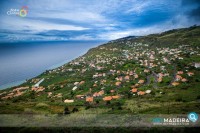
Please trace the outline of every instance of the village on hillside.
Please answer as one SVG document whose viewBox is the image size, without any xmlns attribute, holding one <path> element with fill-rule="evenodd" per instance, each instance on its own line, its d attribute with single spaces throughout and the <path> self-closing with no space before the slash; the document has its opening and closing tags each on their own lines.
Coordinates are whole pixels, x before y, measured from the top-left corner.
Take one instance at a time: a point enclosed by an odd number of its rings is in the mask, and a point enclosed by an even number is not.
<svg viewBox="0 0 200 133">
<path fill-rule="evenodd" d="M 198 71 L 200 68 L 200 61 L 191 60 L 194 58 L 200 59 L 200 47 L 194 47 L 188 44 L 174 45 L 154 45 L 151 43 L 144 43 L 139 41 L 135 41 L 134 39 L 123 39 L 115 41 L 111 41 L 106 44 L 99 46 L 88 51 L 88 53 L 62 66 L 52 70 L 48 70 L 39 76 L 29 80 L 25 83 L 12 89 L 0 92 L 0 97 L 1 101 L 10 100 L 25 96 L 29 99 L 30 95 L 36 98 L 45 100 L 43 101 L 59 102 L 67 104 L 80 103 L 81 101 L 83 106 L 86 103 L 91 105 L 101 103 L 109 104 L 113 101 L 133 98 L 154 97 L 167 95 L 164 89 L 170 92 L 177 88 L 183 88 L 195 80 L 194 76 L 198 76 Z"/>
</svg>

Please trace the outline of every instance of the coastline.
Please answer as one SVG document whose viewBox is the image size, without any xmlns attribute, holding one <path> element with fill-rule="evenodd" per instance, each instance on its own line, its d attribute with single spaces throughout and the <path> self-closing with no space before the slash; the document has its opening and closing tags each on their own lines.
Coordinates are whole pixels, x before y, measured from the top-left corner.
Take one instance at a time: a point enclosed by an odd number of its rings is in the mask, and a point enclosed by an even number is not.
<svg viewBox="0 0 200 133">
<path fill-rule="evenodd" d="M 6 84 L 0 86 L 0 91 L 3 90 L 8 89 L 12 87 L 17 86 L 26 82 L 26 80 L 21 80 L 23 81 L 17 81 Z"/>
<path fill-rule="evenodd" d="M 33 76 L 29 78 L 25 79 L 12 82 L 1 85 L 0 86 L 0 91 L 12 88 L 13 87 L 18 86 L 26 82 L 26 80 L 28 80 L 38 76 L 47 70 L 51 70 L 62 66 L 65 64 L 66 64 L 75 59 L 79 57 L 79 56 L 83 56 L 85 54 L 91 49 L 99 46 L 105 43 L 106 42 L 97 42 L 99 43 L 95 43 L 94 46 L 93 46 L 85 51 L 82 52 L 76 55 L 76 57 L 69 59 L 63 60 L 63 61 L 53 65 L 49 67 L 45 70 L 35 76 Z"/>
</svg>

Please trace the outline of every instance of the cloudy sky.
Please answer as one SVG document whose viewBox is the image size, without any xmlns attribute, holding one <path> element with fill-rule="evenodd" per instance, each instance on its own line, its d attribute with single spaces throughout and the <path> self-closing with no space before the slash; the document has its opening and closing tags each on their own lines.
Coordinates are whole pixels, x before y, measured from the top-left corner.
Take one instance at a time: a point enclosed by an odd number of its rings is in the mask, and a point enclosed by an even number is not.
<svg viewBox="0 0 200 133">
<path fill-rule="evenodd" d="M 186 27 L 200 24 L 200 0 L 40 0 L 1 0 L 0 5 L 0 41 L 14 41 L 55 40 L 111 40 L 131 35 L 136 36 L 140 36 L 153 33 L 157 33 L 171 29 Z M 21 9 L 22 6 L 28 6 L 28 13 L 26 17 L 21 17 L 14 15 L 9 15 L 6 13 L 12 9 Z"/>
</svg>

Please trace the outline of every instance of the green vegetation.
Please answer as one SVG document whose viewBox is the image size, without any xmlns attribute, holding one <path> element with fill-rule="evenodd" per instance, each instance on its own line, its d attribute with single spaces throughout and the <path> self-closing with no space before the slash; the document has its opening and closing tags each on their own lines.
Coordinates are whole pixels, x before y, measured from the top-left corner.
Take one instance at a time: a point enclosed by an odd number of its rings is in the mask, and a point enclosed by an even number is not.
<svg viewBox="0 0 200 133">
<path fill-rule="evenodd" d="M 49 70 L 19 86 L 0 91 L 0 113 L 3 114 L 67 114 L 73 119 L 80 114 L 159 114 L 171 114 L 175 113 L 179 114 L 191 112 L 192 111 L 200 113 L 200 38 L 200 26 L 194 26 L 189 28 L 172 30 L 160 34 L 156 34 L 140 37 L 131 37 L 115 40 L 91 49 L 84 55 L 56 69 Z M 44 77 L 44 81 L 34 90 L 34 85 Z M 93 101 L 86 102 L 88 97 L 93 97 Z M 107 101 L 102 99 L 112 97 L 112 99 Z M 132 92 L 132 89 L 137 89 L 137 92 Z"/>
</svg>

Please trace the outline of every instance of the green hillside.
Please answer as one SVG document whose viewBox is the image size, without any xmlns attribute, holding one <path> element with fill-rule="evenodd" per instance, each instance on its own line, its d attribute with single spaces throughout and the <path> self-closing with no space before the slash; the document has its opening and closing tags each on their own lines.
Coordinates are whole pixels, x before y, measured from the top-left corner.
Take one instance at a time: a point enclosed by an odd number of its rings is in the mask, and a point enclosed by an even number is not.
<svg viewBox="0 0 200 133">
<path fill-rule="evenodd" d="M 126 113 L 131 114 L 178 114 L 187 113 L 192 111 L 200 113 L 200 26 L 193 26 L 188 28 L 172 30 L 158 34 L 152 34 L 147 36 L 137 37 L 128 37 L 115 40 L 91 49 L 84 55 L 79 57 L 64 65 L 53 70 L 49 70 L 19 86 L 0 91 L 0 114 L 21 113 L 43 113 L 51 114 L 68 113 L 97 112 L 101 114 L 107 113 L 120 114 Z M 45 79 L 40 84 L 36 85 L 41 79 Z"/>
</svg>

